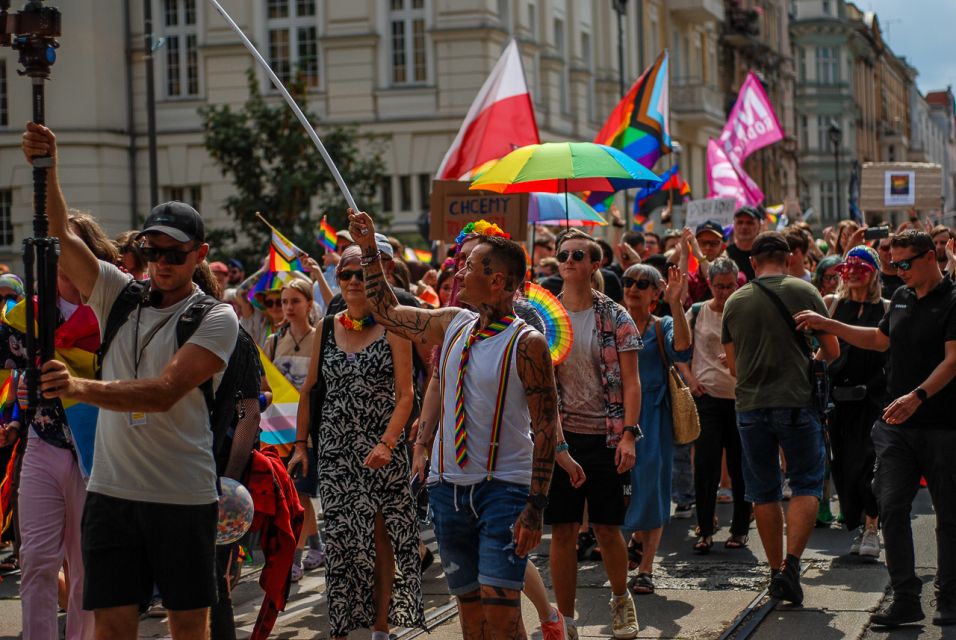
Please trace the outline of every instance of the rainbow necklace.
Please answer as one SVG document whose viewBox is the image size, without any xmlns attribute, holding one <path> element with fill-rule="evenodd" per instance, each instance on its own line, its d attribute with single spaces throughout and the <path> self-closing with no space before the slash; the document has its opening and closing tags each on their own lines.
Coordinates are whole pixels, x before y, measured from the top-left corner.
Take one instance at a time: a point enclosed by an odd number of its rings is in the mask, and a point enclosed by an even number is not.
<svg viewBox="0 0 956 640">
<path fill-rule="evenodd" d="M 358 319 L 354 319 L 345 312 L 339 318 L 340 324 L 347 330 L 359 332 L 375 324 L 374 317 L 370 314 L 363 318 Z"/>
</svg>

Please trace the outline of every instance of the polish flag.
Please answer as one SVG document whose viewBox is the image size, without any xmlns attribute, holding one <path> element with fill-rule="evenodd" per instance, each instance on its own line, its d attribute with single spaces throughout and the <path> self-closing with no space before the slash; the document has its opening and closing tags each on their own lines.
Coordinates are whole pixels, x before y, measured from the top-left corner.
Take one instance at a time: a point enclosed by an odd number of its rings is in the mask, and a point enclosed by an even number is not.
<svg viewBox="0 0 956 640">
<path fill-rule="evenodd" d="M 459 180 L 485 163 L 502 157 L 518 147 L 540 143 L 533 104 L 526 82 L 517 43 L 513 39 L 496 64 L 471 106 L 453 143 L 445 155 L 437 172 L 437 179 Z"/>
</svg>

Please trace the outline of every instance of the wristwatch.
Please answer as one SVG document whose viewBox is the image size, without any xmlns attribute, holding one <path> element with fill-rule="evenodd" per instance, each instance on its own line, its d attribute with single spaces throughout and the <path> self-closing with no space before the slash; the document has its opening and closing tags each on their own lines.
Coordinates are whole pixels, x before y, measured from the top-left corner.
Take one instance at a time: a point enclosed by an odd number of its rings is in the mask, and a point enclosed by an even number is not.
<svg viewBox="0 0 956 640">
<path fill-rule="evenodd" d="M 623 432 L 627 433 L 631 433 L 635 438 L 635 440 L 640 439 L 643 435 L 639 425 L 635 424 L 633 425 L 627 425 L 623 427 Z"/>
<path fill-rule="evenodd" d="M 527 502 L 535 508 L 539 510 L 544 510 L 548 505 L 548 499 L 546 495 L 538 493 L 540 494 L 530 494 L 527 498 Z"/>
<path fill-rule="evenodd" d="M 925 390 L 918 386 L 914 391 L 915 395 L 918 397 L 921 402 L 926 402 L 928 398 L 928 394 Z"/>
</svg>

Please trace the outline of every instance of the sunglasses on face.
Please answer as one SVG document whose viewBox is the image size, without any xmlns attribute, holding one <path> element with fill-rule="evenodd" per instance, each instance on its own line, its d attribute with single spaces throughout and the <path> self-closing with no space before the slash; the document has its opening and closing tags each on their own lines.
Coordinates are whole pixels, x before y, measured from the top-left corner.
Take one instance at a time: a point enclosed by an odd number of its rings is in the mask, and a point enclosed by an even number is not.
<svg viewBox="0 0 956 640">
<path fill-rule="evenodd" d="M 572 252 L 565 250 L 558 253 L 556 257 L 559 263 L 563 263 L 567 262 L 569 258 L 575 262 L 582 262 L 585 256 L 585 251 L 579 249 Z"/>
<path fill-rule="evenodd" d="M 649 288 L 652 284 L 650 280 L 644 279 L 637 280 L 629 277 L 624 277 L 622 282 L 624 287 L 628 288 L 632 286 L 636 286 L 640 290 L 645 290 Z"/>
<path fill-rule="evenodd" d="M 930 249 L 922 253 L 900 261 L 890 262 L 891 266 L 899 270 L 906 272 L 912 268 L 915 261 L 929 253 L 935 253 L 935 249 Z"/>
<path fill-rule="evenodd" d="M 876 270 L 866 265 L 854 264 L 844 264 L 839 267 L 840 273 L 846 277 L 854 273 L 863 276 L 869 275 L 871 273 Z"/>
<path fill-rule="evenodd" d="M 277 298 L 268 298 L 264 299 L 263 304 L 265 307 L 270 309 L 274 307 L 281 306 L 281 300 Z"/>
<path fill-rule="evenodd" d="M 357 277 L 360 282 L 364 281 L 364 274 L 362 270 L 344 270 L 338 273 L 338 279 L 344 282 L 352 281 L 353 277 Z"/>
<path fill-rule="evenodd" d="M 139 251 L 147 262 L 159 262 L 163 260 L 170 265 L 183 265 L 188 255 L 198 248 L 195 247 L 188 250 L 170 249 L 165 249 L 147 246 L 142 246 Z"/>
</svg>

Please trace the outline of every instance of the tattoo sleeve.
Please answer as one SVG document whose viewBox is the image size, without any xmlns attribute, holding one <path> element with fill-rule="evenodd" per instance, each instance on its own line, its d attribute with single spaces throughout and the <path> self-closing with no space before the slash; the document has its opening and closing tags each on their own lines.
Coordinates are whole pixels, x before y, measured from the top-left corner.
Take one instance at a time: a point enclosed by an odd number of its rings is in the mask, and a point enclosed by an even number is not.
<svg viewBox="0 0 956 640">
<path fill-rule="evenodd" d="M 380 257 L 363 266 L 366 295 L 376 321 L 386 329 L 416 343 L 426 344 L 431 346 L 440 345 L 443 339 L 445 327 L 458 310 L 449 308 L 436 310 L 422 309 L 401 305 L 391 287 L 387 282 Z"/>
<path fill-rule="evenodd" d="M 557 396 L 552 362 L 544 336 L 535 332 L 529 332 L 522 337 L 517 348 L 517 369 L 525 388 L 534 439 L 532 474 L 530 493 L 548 495 L 554 464 L 556 440 L 557 410 Z"/>
</svg>

